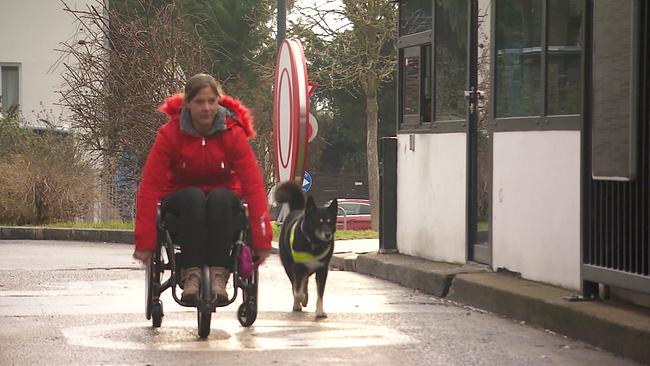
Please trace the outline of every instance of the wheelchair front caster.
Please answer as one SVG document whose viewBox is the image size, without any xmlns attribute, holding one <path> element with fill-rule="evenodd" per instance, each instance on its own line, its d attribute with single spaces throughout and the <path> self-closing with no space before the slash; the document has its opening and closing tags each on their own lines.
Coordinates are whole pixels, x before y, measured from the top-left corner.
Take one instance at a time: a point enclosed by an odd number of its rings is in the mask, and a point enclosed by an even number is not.
<svg viewBox="0 0 650 366">
<path fill-rule="evenodd" d="M 151 313 L 152 324 L 154 328 L 157 328 L 161 326 L 163 316 L 164 316 L 162 304 L 159 300 L 158 302 L 152 304 Z"/>
<path fill-rule="evenodd" d="M 211 312 L 202 312 L 199 310 L 197 310 L 198 332 L 200 338 L 204 339 L 208 337 L 210 333 L 211 327 L 210 329 L 211 323 Z"/>
<path fill-rule="evenodd" d="M 211 328 L 211 322 L 212 310 L 205 307 L 212 302 L 210 287 L 210 280 L 209 267 L 203 265 L 201 272 L 201 284 L 199 298 L 200 296 L 200 303 L 197 307 L 198 334 L 201 339 L 205 339 L 209 336 Z"/>
<path fill-rule="evenodd" d="M 249 327 L 255 322 L 257 315 L 257 304 L 252 301 L 245 301 L 240 305 L 238 309 L 237 316 L 238 320 L 243 327 Z"/>
</svg>

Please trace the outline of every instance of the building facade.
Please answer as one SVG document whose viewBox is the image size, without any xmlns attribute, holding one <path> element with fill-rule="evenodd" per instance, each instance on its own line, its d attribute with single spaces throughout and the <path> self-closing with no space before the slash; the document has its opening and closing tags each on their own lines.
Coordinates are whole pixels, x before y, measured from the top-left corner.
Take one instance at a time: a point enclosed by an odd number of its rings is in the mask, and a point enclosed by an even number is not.
<svg viewBox="0 0 650 366">
<path fill-rule="evenodd" d="M 78 33 L 77 25 L 70 13 L 64 11 L 64 5 L 59 1 L 47 1 L 28 0 L 24 1 L 0 1 L 0 79 L 3 110 L 17 106 L 25 121 L 34 126 L 42 125 L 42 121 L 69 123 L 64 110 L 58 105 L 59 97 L 58 91 L 62 89 L 63 82 L 62 75 L 65 70 L 63 64 L 67 60 L 61 59 L 62 53 L 56 50 L 62 49 L 62 43 L 74 38 Z M 77 8 L 81 9 L 94 2 L 90 0 L 73 0 L 64 2 L 73 9 Z"/>
<path fill-rule="evenodd" d="M 650 172 L 648 100 L 648 10 L 647 2 L 635 0 L 403 0 L 399 2 L 399 34 L 397 168 L 397 223 L 396 242 L 399 252 L 432 260 L 461 263 L 476 262 L 521 274 L 525 278 L 593 294 L 601 284 L 650 294 L 650 231 L 648 227 L 650 208 Z"/>
</svg>

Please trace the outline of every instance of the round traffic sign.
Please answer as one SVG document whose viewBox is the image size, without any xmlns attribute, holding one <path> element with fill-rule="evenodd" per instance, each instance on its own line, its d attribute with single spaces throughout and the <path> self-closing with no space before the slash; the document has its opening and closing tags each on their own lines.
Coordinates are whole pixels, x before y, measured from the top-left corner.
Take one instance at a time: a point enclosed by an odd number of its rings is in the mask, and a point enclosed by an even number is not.
<svg viewBox="0 0 650 366">
<path fill-rule="evenodd" d="M 311 87 L 308 83 L 307 70 L 303 49 L 299 41 L 294 39 L 287 39 L 281 43 L 277 58 L 274 93 L 273 122 L 276 171 L 276 178 L 277 182 L 292 180 L 302 182 L 306 161 L 308 136 L 309 94 Z"/>
</svg>

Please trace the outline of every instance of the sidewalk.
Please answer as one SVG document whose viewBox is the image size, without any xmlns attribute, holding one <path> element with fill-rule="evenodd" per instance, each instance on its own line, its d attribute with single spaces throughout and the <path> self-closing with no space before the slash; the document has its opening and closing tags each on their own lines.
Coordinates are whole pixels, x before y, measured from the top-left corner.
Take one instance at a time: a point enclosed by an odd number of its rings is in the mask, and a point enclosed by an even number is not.
<svg viewBox="0 0 650 366">
<path fill-rule="evenodd" d="M 575 293 L 568 290 L 536 282 L 521 279 L 509 274 L 494 273 L 485 266 L 436 262 L 399 254 L 378 254 L 378 240 L 351 241 L 337 242 L 331 266 L 340 270 L 352 271 L 377 277 L 444 298 L 502 315 L 583 341 L 600 348 L 645 364 L 650 364 L 650 310 L 598 300 L 574 302 L 563 299 Z"/>
<path fill-rule="evenodd" d="M 495 273 L 484 266 L 435 262 L 400 254 L 378 254 L 378 239 L 338 241 L 335 246 L 335 253 L 330 267 L 373 276 L 501 315 L 562 334 L 644 364 L 650 364 L 650 310 L 597 300 L 576 302 L 567 301 L 563 297 L 571 295 L 571 291 L 523 279 L 507 274 Z M 133 231 L 121 230 L 70 229 L 59 229 L 0 227 L 0 239 L 45 240 L 74 240 L 133 243 Z M 277 243 L 273 242 L 273 249 L 277 254 Z"/>
</svg>

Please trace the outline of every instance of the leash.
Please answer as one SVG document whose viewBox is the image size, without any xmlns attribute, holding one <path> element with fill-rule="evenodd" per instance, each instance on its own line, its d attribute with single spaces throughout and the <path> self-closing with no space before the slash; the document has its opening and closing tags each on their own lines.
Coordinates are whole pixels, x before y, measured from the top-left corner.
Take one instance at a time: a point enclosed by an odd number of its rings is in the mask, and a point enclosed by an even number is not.
<svg viewBox="0 0 650 366">
<path fill-rule="evenodd" d="M 331 244 L 327 244 L 325 251 L 317 255 L 312 254 L 307 252 L 297 251 L 294 248 L 294 244 L 295 232 L 297 228 L 297 223 L 302 220 L 297 220 L 290 229 L 289 244 L 291 251 L 292 256 L 294 261 L 298 263 L 303 263 L 315 260 L 319 260 L 325 258 L 330 250 Z"/>
</svg>

